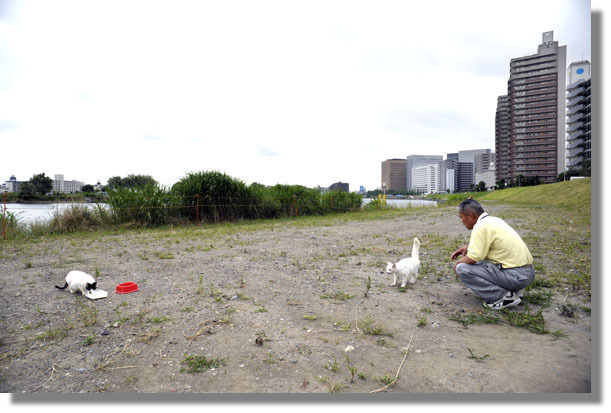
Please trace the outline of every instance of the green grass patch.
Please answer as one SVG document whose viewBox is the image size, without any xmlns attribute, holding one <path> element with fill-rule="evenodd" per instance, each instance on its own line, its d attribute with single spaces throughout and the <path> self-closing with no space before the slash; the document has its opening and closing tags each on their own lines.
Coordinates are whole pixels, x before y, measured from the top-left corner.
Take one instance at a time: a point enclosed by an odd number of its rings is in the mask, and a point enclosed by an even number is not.
<svg viewBox="0 0 611 413">
<path fill-rule="evenodd" d="M 194 373 L 202 372 L 209 369 L 213 368 L 217 368 L 221 366 L 225 366 L 226 364 L 225 360 L 217 358 L 213 359 L 208 359 L 202 355 L 189 355 L 185 354 L 182 364 L 181 372 Z"/>
<path fill-rule="evenodd" d="M 464 314 L 460 313 L 457 313 L 450 315 L 449 320 L 460 322 L 463 326 L 467 326 L 473 324 L 496 324 L 500 322 L 500 317 L 494 314 L 487 312 L 478 312 L 474 313 L 468 313 Z"/>
<path fill-rule="evenodd" d="M 391 337 L 394 335 L 389 331 L 383 325 L 376 323 L 373 319 L 369 318 L 365 318 L 359 322 L 359 327 L 365 335 L 382 336 L 387 336 Z"/>
<path fill-rule="evenodd" d="M 545 321 L 543 315 L 543 308 L 532 315 L 527 305 L 524 312 L 519 312 L 506 310 L 502 310 L 502 314 L 504 315 L 507 322 L 512 325 L 517 327 L 524 328 L 532 332 L 539 334 L 545 334 L 549 332 L 545 328 Z"/>
<path fill-rule="evenodd" d="M 334 299 L 339 300 L 346 301 L 352 298 L 354 298 L 354 296 L 342 291 L 321 295 L 320 298 L 327 299 Z"/>
</svg>

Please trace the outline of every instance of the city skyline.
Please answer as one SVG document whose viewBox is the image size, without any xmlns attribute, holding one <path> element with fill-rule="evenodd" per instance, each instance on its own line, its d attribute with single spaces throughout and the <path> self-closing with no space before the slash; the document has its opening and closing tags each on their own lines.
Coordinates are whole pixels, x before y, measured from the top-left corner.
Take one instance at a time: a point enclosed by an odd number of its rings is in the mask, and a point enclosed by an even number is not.
<svg viewBox="0 0 611 413">
<path fill-rule="evenodd" d="M 328 186 L 337 181 L 349 183 L 351 189 L 379 187 L 379 160 L 429 153 L 432 146 L 442 154 L 473 148 L 494 148 L 494 125 L 497 97 L 506 92 L 510 58 L 534 54 L 542 32 L 554 30 L 554 38 L 567 47 L 567 65 L 577 60 L 590 60 L 590 1 L 534 1 L 492 5 L 483 1 L 439 1 L 415 5 L 404 2 L 311 2 L 306 6 L 281 2 L 210 4 L 180 2 L 168 9 L 158 2 L 131 2 L 118 12 L 118 5 L 111 2 L 6 3 L 0 11 L 0 50 L 5 58 L 1 63 L 4 75 L 0 82 L 0 140 L 29 149 L 3 160 L 0 172 L 6 179 L 14 174 L 22 181 L 41 171 L 52 177 L 55 173 L 93 184 L 113 176 L 150 175 L 163 185 L 171 185 L 190 172 L 215 169 L 248 183 L 297 184 L 311 187 Z M 519 13 L 528 4 L 529 14 Z"/>
</svg>

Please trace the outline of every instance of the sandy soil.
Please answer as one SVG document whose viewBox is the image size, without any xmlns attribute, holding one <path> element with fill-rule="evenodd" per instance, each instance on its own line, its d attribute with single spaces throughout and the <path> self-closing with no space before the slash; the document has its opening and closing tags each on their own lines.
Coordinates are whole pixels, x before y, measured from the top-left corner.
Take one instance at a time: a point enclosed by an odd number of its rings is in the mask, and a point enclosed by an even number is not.
<svg viewBox="0 0 611 413">
<path fill-rule="evenodd" d="M 388 219 L 368 221 L 335 220 L 313 226 L 308 219 L 265 225 L 183 229 L 55 237 L 24 243 L 1 243 L 0 391 L 14 393 L 370 393 L 394 378 L 403 360 L 399 377 L 388 393 L 587 393 L 591 391 L 591 319 L 588 310 L 578 310 L 570 316 L 560 311 L 561 303 L 589 306 L 589 297 L 558 287 L 553 290 L 552 304 L 543 311 L 546 330 L 562 334 L 539 334 L 504 322 L 464 324 L 451 318 L 485 314 L 478 298 L 455 279 L 449 255 L 469 239 L 453 208 L 435 208 Z M 414 235 L 420 238 L 422 266 L 417 284 L 403 291 L 389 285 L 391 280 L 382 273 L 386 262 L 409 256 Z M 108 299 L 93 300 L 53 288 L 74 268 L 97 276 L 99 288 L 109 291 Z M 528 234 L 536 217 L 524 211 L 496 205 L 488 212 L 502 215 L 523 234 Z M 219 362 L 218 366 L 191 373 L 185 358 L 201 356 Z M 137 282 L 140 291 L 129 294 L 115 294 L 115 285 L 129 281 Z M 549 270 L 558 263 L 544 251 L 533 251 L 537 260 Z M 535 314 L 540 307 L 530 303 L 527 310 Z M 527 312 L 522 304 L 512 312 Z"/>
</svg>

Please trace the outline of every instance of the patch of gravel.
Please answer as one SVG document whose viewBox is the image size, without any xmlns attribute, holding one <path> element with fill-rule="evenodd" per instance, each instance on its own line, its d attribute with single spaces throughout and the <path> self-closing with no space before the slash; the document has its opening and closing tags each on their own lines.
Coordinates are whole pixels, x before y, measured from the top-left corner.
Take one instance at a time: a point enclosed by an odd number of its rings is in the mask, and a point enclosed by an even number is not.
<svg viewBox="0 0 611 413">
<path fill-rule="evenodd" d="M 409 342 L 414 337 L 398 378 L 389 393 L 586 393 L 591 391 L 590 315 L 579 311 L 567 318 L 558 309 L 565 295 L 555 294 L 552 305 L 543 312 L 548 331 L 562 331 L 564 335 L 538 334 L 503 323 L 465 325 L 450 319 L 454 315 L 465 315 L 482 312 L 481 301 L 455 278 L 449 255 L 468 240 L 469 234 L 456 215 L 455 208 L 438 208 L 387 219 L 364 221 L 338 220 L 311 226 L 306 220 L 276 225 L 262 225 L 259 229 L 218 231 L 203 229 L 128 232 L 123 234 L 54 237 L 26 243 L 12 242 L 1 244 L 0 280 L 0 391 L 15 393 L 174 393 L 367 393 L 385 386 L 384 379 L 394 378 Z M 414 236 L 421 240 L 421 270 L 418 282 L 404 291 L 389 285 L 391 280 L 382 274 L 386 262 L 409 256 Z M 94 300 L 53 288 L 74 268 L 97 276 L 98 287 L 110 292 L 107 299 Z M 219 366 L 190 373 L 184 361 L 186 354 L 223 362 Z M 140 291 L 123 295 L 114 293 L 115 285 L 128 281 L 137 282 Z M 364 334 L 366 325 L 377 327 L 379 335 Z M 511 214 L 510 207 L 496 206 L 496 211 Z M 372 284 L 366 297 L 368 277 Z M 528 224 L 528 216 L 519 217 Z M 514 311 L 527 311 L 521 306 Z"/>
</svg>

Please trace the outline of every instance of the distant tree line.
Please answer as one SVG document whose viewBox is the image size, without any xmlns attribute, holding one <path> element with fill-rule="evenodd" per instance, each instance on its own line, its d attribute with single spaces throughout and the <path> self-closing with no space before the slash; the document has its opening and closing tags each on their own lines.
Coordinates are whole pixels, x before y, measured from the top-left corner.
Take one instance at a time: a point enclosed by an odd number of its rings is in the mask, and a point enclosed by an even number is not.
<svg viewBox="0 0 611 413">
<path fill-rule="evenodd" d="M 128 189 L 140 188 L 144 187 L 148 185 L 158 185 L 158 183 L 155 179 L 148 175 L 137 175 L 131 174 L 126 177 L 122 178 L 119 176 L 114 176 L 108 179 L 108 183 L 105 189 L 108 190 L 115 190 L 123 188 Z"/>
<path fill-rule="evenodd" d="M 109 188 L 107 202 L 118 222 L 146 226 L 153 226 L 184 222 L 207 222 L 236 221 L 246 219 L 261 219 L 311 215 L 323 215 L 331 213 L 360 209 L 363 200 L 360 194 L 332 191 L 322 194 L 317 189 L 304 187 L 299 185 L 277 185 L 269 187 L 254 182 L 249 186 L 239 180 L 217 171 L 203 171 L 189 174 L 169 188 L 165 188 L 154 182 L 132 187 L 121 186 L 116 189 Z"/>
</svg>

